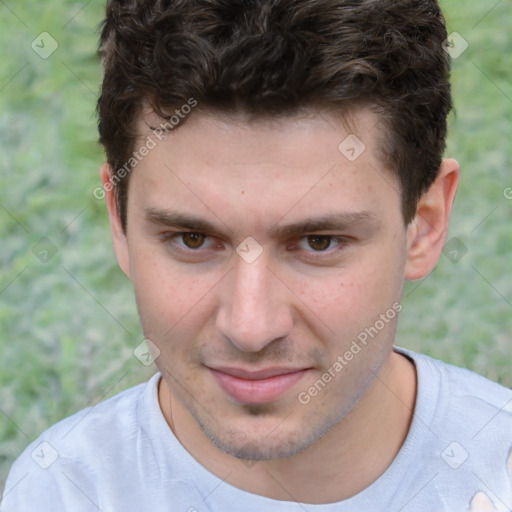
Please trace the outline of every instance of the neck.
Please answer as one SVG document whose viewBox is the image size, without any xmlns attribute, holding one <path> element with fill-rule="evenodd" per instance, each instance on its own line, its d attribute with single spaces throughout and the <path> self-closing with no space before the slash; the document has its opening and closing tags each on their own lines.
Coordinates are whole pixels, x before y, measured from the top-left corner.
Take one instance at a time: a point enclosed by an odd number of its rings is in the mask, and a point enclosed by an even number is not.
<svg viewBox="0 0 512 512">
<path fill-rule="evenodd" d="M 380 477 L 394 460 L 406 438 L 413 415 L 416 393 L 416 375 L 413 363 L 406 357 L 393 352 L 362 399 L 340 423 L 306 450 L 289 458 L 269 461 L 259 461 L 249 466 L 222 451 L 212 444 L 197 424 L 171 396 L 168 388 L 162 378 L 159 387 L 159 400 L 166 420 L 181 443 L 200 464 L 226 482 L 245 491 L 275 499 L 319 504 L 340 501 L 355 495 L 370 485 Z"/>
</svg>

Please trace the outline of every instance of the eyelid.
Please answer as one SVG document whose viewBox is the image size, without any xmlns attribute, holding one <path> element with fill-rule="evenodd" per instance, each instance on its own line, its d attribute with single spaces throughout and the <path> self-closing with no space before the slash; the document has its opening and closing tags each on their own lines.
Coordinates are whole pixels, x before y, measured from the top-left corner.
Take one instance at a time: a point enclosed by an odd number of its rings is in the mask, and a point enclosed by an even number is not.
<svg viewBox="0 0 512 512">
<path fill-rule="evenodd" d="M 299 243 L 304 240 L 304 242 L 307 238 L 316 236 L 321 237 L 325 237 L 330 239 L 330 242 L 336 242 L 336 245 L 334 247 L 321 251 L 316 251 L 312 248 L 306 249 L 299 249 L 305 252 L 321 257 L 323 255 L 329 255 L 333 252 L 337 250 L 340 246 L 342 247 L 346 245 L 348 241 L 347 237 L 328 234 L 318 233 L 313 233 L 298 238 Z"/>
<path fill-rule="evenodd" d="M 177 240 L 182 236 L 186 234 L 195 234 L 202 235 L 205 239 L 205 243 L 209 242 L 214 243 L 212 239 L 213 237 L 199 231 L 190 230 L 188 231 L 165 232 L 160 235 L 161 240 L 165 243 L 171 243 L 175 245 L 180 250 L 189 253 L 197 253 L 204 249 L 208 249 L 210 247 L 201 246 L 196 249 L 190 248 L 180 244 Z"/>
<path fill-rule="evenodd" d="M 349 242 L 348 237 L 322 233 L 309 233 L 296 238 L 292 252 L 295 250 L 305 253 L 310 260 L 319 260 L 326 257 L 333 256 L 335 252 L 342 250 Z M 211 250 L 215 248 L 220 248 L 220 242 L 212 246 L 211 244 L 215 244 L 214 237 L 199 231 L 190 230 L 186 231 L 182 231 L 168 232 L 162 233 L 160 237 L 162 241 L 173 245 L 172 250 L 191 256 L 200 256 L 202 252 Z M 333 247 L 322 251 L 316 251 L 313 249 L 305 249 L 298 247 L 299 243 L 307 240 L 307 238 L 315 236 L 330 238 L 330 242 L 334 241 L 337 244 Z M 211 242 L 209 246 L 205 247 L 204 245 L 196 249 L 190 248 L 180 244 L 176 239 L 186 234 L 192 233 L 201 235 L 205 237 L 205 243 Z"/>
</svg>

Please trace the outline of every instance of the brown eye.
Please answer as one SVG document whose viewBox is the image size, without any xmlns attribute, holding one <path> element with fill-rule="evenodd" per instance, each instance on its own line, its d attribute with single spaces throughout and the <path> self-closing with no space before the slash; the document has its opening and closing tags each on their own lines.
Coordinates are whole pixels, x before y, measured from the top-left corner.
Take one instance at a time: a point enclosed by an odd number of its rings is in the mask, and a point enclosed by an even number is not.
<svg viewBox="0 0 512 512">
<path fill-rule="evenodd" d="M 325 251 L 330 245 L 333 237 L 326 235 L 311 235 L 307 237 L 308 244 L 314 251 Z"/>
<path fill-rule="evenodd" d="M 191 232 L 189 233 L 185 233 L 181 234 L 182 239 L 185 246 L 191 249 L 195 249 L 200 248 L 203 244 L 205 240 L 205 235 L 198 233 Z"/>
</svg>

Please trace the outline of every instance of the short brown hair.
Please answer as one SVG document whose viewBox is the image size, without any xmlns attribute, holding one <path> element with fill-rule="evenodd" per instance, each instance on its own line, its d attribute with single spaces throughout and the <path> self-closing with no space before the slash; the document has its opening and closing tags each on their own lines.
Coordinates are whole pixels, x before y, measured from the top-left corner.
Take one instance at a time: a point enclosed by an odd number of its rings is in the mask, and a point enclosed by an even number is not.
<svg viewBox="0 0 512 512">
<path fill-rule="evenodd" d="M 305 106 L 342 112 L 358 103 L 370 106 L 377 112 L 386 129 L 381 153 L 385 164 L 396 173 L 401 186 L 403 218 L 406 224 L 414 217 L 418 199 L 435 180 L 445 147 L 446 119 L 452 105 L 449 80 L 449 56 L 442 46 L 447 37 L 444 19 L 436 0 L 109 0 L 101 33 L 100 50 L 104 66 L 104 78 L 98 105 L 100 141 L 105 149 L 108 162 L 114 171 L 126 165 L 134 150 L 137 123 L 143 104 L 149 104 L 164 120 L 193 97 L 203 108 L 233 113 L 242 112 L 258 118 L 292 114 Z M 126 209 L 129 172 L 115 183 L 116 195 L 123 226 L 126 230 Z"/>
</svg>

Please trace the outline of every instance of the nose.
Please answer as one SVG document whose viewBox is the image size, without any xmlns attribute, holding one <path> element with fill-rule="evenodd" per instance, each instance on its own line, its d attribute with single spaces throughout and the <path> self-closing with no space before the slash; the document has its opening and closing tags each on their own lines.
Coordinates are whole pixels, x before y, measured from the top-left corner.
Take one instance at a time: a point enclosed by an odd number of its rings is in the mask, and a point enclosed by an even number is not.
<svg viewBox="0 0 512 512">
<path fill-rule="evenodd" d="M 240 350 L 246 352 L 258 352 L 277 339 L 285 337 L 290 333 L 293 321 L 292 311 L 289 294 L 286 287 L 268 266 L 268 260 L 262 255 L 255 261 L 248 263 L 237 255 L 234 267 L 223 284 L 222 295 L 223 299 L 216 318 L 216 326 L 220 334 Z"/>
</svg>

